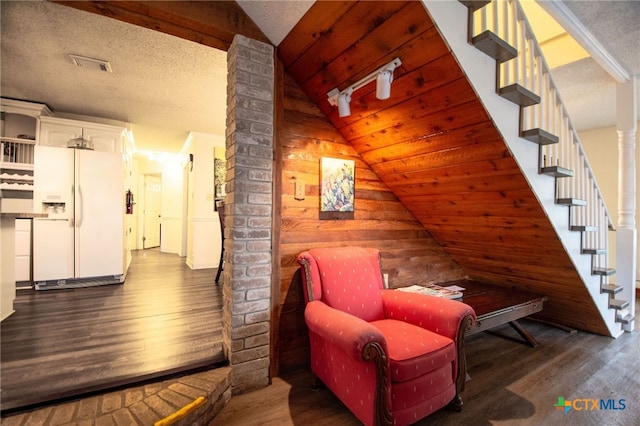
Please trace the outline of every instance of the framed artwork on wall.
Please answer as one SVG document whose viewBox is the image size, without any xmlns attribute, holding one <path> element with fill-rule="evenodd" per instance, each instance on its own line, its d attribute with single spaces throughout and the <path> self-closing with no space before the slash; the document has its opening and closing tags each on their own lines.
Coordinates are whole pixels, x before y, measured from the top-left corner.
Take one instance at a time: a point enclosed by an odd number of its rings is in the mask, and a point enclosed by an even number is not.
<svg viewBox="0 0 640 426">
<path fill-rule="evenodd" d="M 354 212 L 355 188 L 355 164 L 354 160 L 350 160 L 321 157 L 320 172 L 321 203 L 320 212 Z"/>
</svg>

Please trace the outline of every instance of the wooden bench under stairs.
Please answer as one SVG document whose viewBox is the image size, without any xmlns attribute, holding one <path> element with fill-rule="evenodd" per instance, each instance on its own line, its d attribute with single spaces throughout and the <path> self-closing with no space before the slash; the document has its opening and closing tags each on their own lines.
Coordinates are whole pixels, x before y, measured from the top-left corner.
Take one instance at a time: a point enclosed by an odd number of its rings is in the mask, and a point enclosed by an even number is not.
<svg viewBox="0 0 640 426">
<path fill-rule="evenodd" d="M 608 297 L 608 308 L 616 311 L 616 323 L 630 324 L 636 318 L 628 311 L 629 302 L 615 297 L 623 288 L 609 281 L 616 270 L 607 266 L 607 231 L 616 231 L 606 209 L 602 196 L 577 134 L 561 101 L 541 50 L 519 4 L 513 0 L 495 0 L 471 1 L 459 0 L 468 8 L 469 20 L 469 42 L 496 61 L 496 91 L 498 95 L 520 106 L 520 137 L 539 145 L 538 165 L 540 174 L 551 176 L 555 179 L 555 203 L 568 207 L 568 225 L 570 230 L 581 234 L 579 251 L 584 255 L 591 256 L 591 274 L 600 276 L 600 293 Z"/>
</svg>

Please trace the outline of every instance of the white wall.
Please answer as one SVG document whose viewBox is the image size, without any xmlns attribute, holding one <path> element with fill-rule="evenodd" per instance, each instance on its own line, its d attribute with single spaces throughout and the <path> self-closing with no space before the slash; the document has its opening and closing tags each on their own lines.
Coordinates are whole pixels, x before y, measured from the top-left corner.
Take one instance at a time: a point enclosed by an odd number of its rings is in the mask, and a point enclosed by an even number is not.
<svg viewBox="0 0 640 426">
<path fill-rule="evenodd" d="M 180 256 L 184 256 L 182 242 L 183 234 L 182 224 L 184 219 L 183 214 L 183 199 L 182 195 L 183 185 L 183 168 L 179 161 L 165 162 L 162 169 L 162 218 L 161 223 L 162 235 L 160 248 L 162 252 L 175 253 Z"/>
<path fill-rule="evenodd" d="M 188 148 L 188 152 L 193 154 L 193 168 L 189 170 L 188 187 L 188 220 L 187 227 L 188 239 L 187 248 L 187 265 L 193 269 L 214 268 L 218 266 L 222 242 L 218 215 L 214 208 L 214 147 L 225 147 L 225 139 L 223 135 L 213 135 L 197 133 L 191 133 L 191 143 Z"/>
<path fill-rule="evenodd" d="M 133 160 L 133 153 L 135 149 L 133 141 L 130 137 L 130 134 L 127 130 L 127 134 L 124 138 L 123 148 L 123 156 L 124 166 L 123 170 L 124 194 L 128 189 L 135 193 L 136 187 L 136 176 L 135 171 L 136 165 Z M 131 264 L 132 258 L 131 250 L 135 249 L 136 240 L 135 239 L 137 230 L 136 227 L 136 219 L 134 214 L 125 214 L 124 221 L 125 260 L 124 258 L 126 272 Z M 135 204 L 134 211 L 135 213 Z"/>
<path fill-rule="evenodd" d="M 594 172 L 613 222 L 617 227 L 618 221 L 618 139 L 616 127 L 610 127 L 581 132 L 579 136 Z M 636 144 L 636 229 L 639 225 L 638 219 L 640 208 L 640 165 L 640 149 Z M 609 259 L 611 267 L 615 267 L 616 255 L 615 235 L 611 235 L 609 243 Z M 640 264 L 640 254 L 639 252 L 638 264 Z M 640 281 L 640 276 L 635 279 Z"/>
</svg>

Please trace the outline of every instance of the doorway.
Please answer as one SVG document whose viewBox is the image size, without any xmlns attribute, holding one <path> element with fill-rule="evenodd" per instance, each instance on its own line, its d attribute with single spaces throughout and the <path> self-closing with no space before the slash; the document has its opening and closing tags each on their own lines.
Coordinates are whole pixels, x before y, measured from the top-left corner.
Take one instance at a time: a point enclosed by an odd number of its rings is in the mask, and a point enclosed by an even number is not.
<svg viewBox="0 0 640 426">
<path fill-rule="evenodd" d="M 144 177 L 144 196 L 145 202 L 144 209 L 143 232 L 143 249 L 159 247 L 161 242 L 161 212 L 162 190 L 162 182 L 161 175 L 157 174 L 146 174 Z"/>
</svg>

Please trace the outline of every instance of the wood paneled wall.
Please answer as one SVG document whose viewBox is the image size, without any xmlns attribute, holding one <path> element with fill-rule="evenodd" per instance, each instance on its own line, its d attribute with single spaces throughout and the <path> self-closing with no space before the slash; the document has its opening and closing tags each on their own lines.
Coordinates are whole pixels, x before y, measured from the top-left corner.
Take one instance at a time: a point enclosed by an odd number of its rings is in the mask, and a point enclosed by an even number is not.
<svg viewBox="0 0 640 426">
<path fill-rule="evenodd" d="M 516 287 L 547 295 L 549 299 L 540 317 L 572 327 L 603 334 L 608 332 L 596 307 L 550 223 L 505 143 L 421 2 L 394 2 L 316 2 L 280 45 L 278 54 L 288 72 L 359 156 L 359 169 L 378 177 L 471 278 L 503 286 Z M 396 57 L 401 57 L 402 66 L 395 70 L 390 99 L 377 100 L 374 82 L 354 93 L 349 117 L 341 118 L 327 100 L 327 92 L 336 87 L 343 89 Z M 309 152 L 332 153 L 336 146 L 319 139 L 305 143 Z M 295 179 L 299 175 L 286 175 L 291 164 L 285 164 L 285 182 Z M 357 235 L 345 234 L 345 238 L 357 240 Z"/>
<path fill-rule="evenodd" d="M 283 119 L 279 133 L 280 155 L 282 171 L 281 178 L 280 261 L 281 273 L 279 311 L 279 368 L 286 371 L 307 364 L 309 359 L 308 332 L 304 323 L 304 302 L 297 255 L 304 250 L 320 247 L 355 245 L 380 248 L 383 272 L 388 274 L 391 287 L 422 283 L 440 282 L 464 278 L 464 272 L 440 246 L 332 125 L 324 114 L 307 97 L 291 76 L 284 75 Z M 319 180 L 321 156 L 355 160 L 355 210 L 353 219 L 320 219 Z M 294 199 L 294 186 L 296 182 L 305 183 L 305 200 Z"/>
</svg>

